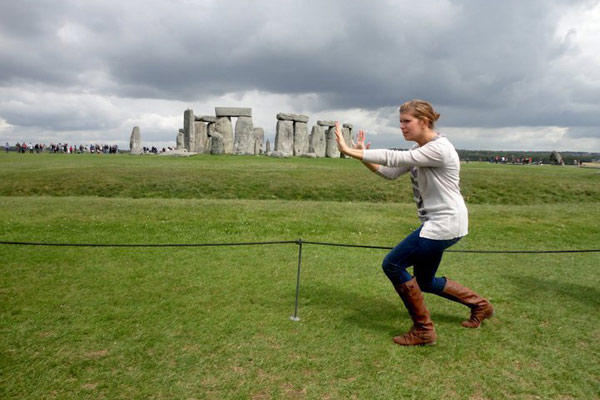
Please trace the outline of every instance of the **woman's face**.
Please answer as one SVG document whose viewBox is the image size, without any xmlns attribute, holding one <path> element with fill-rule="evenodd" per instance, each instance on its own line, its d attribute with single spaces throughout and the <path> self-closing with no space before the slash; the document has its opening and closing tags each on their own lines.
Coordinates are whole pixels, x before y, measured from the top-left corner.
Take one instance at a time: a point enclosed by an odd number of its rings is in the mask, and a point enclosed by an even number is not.
<svg viewBox="0 0 600 400">
<path fill-rule="evenodd" d="M 400 126 L 405 140 L 410 141 L 418 141 L 425 132 L 426 125 L 425 121 L 418 119 L 409 113 L 400 113 Z"/>
</svg>

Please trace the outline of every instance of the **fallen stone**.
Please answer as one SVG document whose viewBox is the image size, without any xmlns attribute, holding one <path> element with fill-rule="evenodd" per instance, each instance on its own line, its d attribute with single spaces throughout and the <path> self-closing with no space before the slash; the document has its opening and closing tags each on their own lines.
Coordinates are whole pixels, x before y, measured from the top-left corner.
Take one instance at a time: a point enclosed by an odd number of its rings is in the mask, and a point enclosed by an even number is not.
<svg viewBox="0 0 600 400">
<path fill-rule="evenodd" d="M 301 155 L 301 157 L 306 158 L 317 158 L 317 155 L 314 153 L 305 153 Z"/>
<path fill-rule="evenodd" d="M 288 153 L 279 151 L 274 151 L 270 153 L 269 156 L 277 158 L 287 158 L 292 157 L 292 153 Z"/>
<path fill-rule="evenodd" d="M 175 150 L 163 152 L 158 153 L 159 156 L 165 156 L 184 157 L 188 157 L 196 154 L 197 153 L 188 152 L 187 150 L 183 149 L 177 149 Z"/>
</svg>

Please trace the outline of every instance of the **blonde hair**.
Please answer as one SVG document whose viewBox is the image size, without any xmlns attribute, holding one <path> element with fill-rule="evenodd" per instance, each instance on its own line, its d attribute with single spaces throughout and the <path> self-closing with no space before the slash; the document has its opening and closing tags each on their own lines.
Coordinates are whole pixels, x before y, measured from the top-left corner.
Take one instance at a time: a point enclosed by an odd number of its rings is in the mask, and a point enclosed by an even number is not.
<svg viewBox="0 0 600 400">
<path fill-rule="evenodd" d="M 429 128 L 433 129 L 436 121 L 440 118 L 440 114 L 436 112 L 431 105 L 431 104 L 423 100 L 416 99 L 409 101 L 402 104 L 399 108 L 399 113 L 409 113 L 416 118 L 423 121 L 427 122 Z"/>
</svg>

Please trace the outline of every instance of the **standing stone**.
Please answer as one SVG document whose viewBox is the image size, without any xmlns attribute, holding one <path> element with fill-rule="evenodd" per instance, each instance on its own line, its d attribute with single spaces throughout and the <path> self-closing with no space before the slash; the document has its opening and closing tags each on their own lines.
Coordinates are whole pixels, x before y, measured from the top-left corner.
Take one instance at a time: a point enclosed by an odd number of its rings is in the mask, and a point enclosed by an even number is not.
<svg viewBox="0 0 600 400">
<path fill-rule="evenodd" d="M 217 155 L 226 153 L 225 152 L 225 150 L 223 137 L 220 133 L 216 132 L 212 132 L 210 139 L 211 145 L 210 154 Z"/>
<path fill-rule="evenodd" d="M 195 138 L 194 125 L 195 119 L 194 114 L 192 109 L 187 109 L 184 113 L 184 146 L 187 151 L 190 152 L 194 151 L 195 147 Z"/>
<path fill-rule="evenodd" d="M 267 154 L 271 153 L 271 145 L 270 140 L 267 139 L 265 146 L 265 153 Z"/>
<path fill-rule="evenodd" d="M 209 139 L 207 134 L 207 130 L 206 123 L 199 121 L 194 122 L 195 138 L 195 147 L 192 151 L 199 153 L 207 153 L 206 149 L 209 148 L 207 143 Z"/>
<path fill-rule="evenodd" d="M 294 155 L 297 156 L 308 153 L 309 151 L 309 139 L 307 126 L 307 122 L 294 122 L 294 140 L 293 145 Z"/>
<path fill-rule="evenodd" d="M 276 126 L 276 131 L 274 151 L 286 154 L 293 155 L 293 150 L 294 136 L 293 121 L 287 120 L 278 120 Z"/>
<path fill-rule="evenodd" d="M 251 155 L 255 154 L 255 148 L 254 131 L 252 119 L 253 118 L 249 117 L 242 116 L 237 119 L 235 127 L 235 131 L 234 154 L 246 154 Z"/>
<path fill-rule="evenodd" d="M 342 135 L 344 139 L 344 140 L 348 146 L 352 146 L 352 139 L 351 132 L 350 128 L 346 127 L 346 125 L 345 123 L 342 129 Z M 341 158 L 345 158 L 347 157 L 343 154 L 340 154 Z"/>
<path fill-rule="evenodd" d="M 326 157 L 326 135 L 324 129 L 321 125 L 314 125 L 312 129 L 310 137 L 309 150 L 310 153 L 315 153 L 317 157 Z"/>
<path fill-rule="evenodd" d="M 130 154 L 141 154 L 142 152 L 142 148 L 141 137 L 140 128 L 137 126 L 135 126 L 132 131 L 130 139 Z"/>
<path fill-rule="evenodd" d="M 230 117 L 219 117 L 214 124 L 214 132 L 221 135 L 221 139 L 223 143 L 223 152 L 226 154 L 233 154 L 233 144 L 234 140 L 233 134 L 233 130 Z"/>
<path fill-rule="evenodd" d="M 263 153 L 264 132 L 263 128 L 258 127 L 253 129 L 254 143 L 254 155 L 259 155 Z"/>
<path fill-rule="evenodd" d="M 338 158 L 340 157 L 340 153 L 338 148 L 337 145 L 335 133 L 335 126 L 331 126 L 328 130 L 326 134 L 326 157 L 334 158 Z"/>
<path fill-rule="evenodd" d="M 182 150 L 185 148 L 184 141 L 184 131 L 183 129 L 179 129 L 176 141 L 176 149 L 178 150 Z"/>
</svg>

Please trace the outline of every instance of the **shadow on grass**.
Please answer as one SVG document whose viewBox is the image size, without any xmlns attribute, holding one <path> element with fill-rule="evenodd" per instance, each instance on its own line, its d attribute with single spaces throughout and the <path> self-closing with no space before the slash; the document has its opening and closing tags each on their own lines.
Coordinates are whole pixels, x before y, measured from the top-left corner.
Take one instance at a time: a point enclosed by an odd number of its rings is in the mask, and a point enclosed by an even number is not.
<svg viewBox="0 0 600 400">
<path fill-rule="evenodd" d="M 536 277 L 515 275 L 505 275 L 504 277 L 512 282 L 518 288 L 523 292 L 535 292 L 537 296 L 541 295 L 553 298 L 557 296 L 577 301 L 583 304 L 597 309 L 600 305 L 600 289 L 594 287 L 576 283 L 565 282 L 556 280 L 545 279 L 540 277 Z"/>
<path fill-rule="evenodd" d="M 325 312 L 343 316 L 343 320 L 364 329 L 376 332 L 385 332 L 389 334 L 398 334 L 398 330 L 410 326 L 411 320 L 400 298 L 394 293 L 390 293 L 389 297 L 383 298 L 384 294 L 379 295 L 363 294 L 341 287 L 334 286 L 324 283 L 317 284 L 302 285 L 301 296 L 307 299 L 306 305 L 315 309 L 327 309 Z M 457 309 L 456 314 L 438 313 L 429 306 L 434 322 L 442 322 L 452 324 L 460 323 L 467 314 L 467 309 L 463 310 Z M 434 295 L 426 294 L 426 303 L 429 304 Z M 459 311 L 464 311 L 464 315 Z"/>
</svg>

